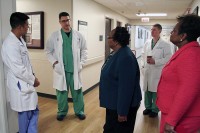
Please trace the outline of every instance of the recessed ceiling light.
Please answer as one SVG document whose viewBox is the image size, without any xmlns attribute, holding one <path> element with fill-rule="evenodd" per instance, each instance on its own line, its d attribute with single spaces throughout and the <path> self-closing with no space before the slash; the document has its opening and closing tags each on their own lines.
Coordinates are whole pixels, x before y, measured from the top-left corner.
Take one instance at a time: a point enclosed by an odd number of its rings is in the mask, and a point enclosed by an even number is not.
<svg viewBox="0 0 200 133">
<path fill-rule="evenodd" d="M 146 16 L 167 16 L 167 13 L 138 13 L 135 15 L 143 17 Z"/>
</svg>

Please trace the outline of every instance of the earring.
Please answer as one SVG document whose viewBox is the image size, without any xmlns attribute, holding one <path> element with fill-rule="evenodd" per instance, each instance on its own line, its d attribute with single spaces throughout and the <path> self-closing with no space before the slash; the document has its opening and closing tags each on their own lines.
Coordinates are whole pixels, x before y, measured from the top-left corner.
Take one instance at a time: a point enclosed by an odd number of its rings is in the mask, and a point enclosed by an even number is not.
<svg viewBox="0 0 200 133">
<path fill-rule="evenodd" d="M 180 42 L 182 42 L 182 39 L 180 39 Z"/>
</svg>

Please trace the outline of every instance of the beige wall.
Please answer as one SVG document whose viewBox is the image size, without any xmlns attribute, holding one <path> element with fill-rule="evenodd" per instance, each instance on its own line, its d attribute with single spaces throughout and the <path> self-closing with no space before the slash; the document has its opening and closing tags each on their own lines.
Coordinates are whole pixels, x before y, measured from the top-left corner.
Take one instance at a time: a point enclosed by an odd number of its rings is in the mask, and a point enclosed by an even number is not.
<svg viewBox="0 0 200 133">
<path fill-rule="evenodd" d="M 65 11 L 71 14 L 72 10 L 72 4 L 71 0 L 57 0 L 59 1 L 51 0 L 16 0 L 16 10 L 22 12 L 27 12 L 44 11 L 44 42 L 46 43 L 47 40 L 51 33 L 59 29 L 60 27 L 58 18 L 58 14 L 63 11 Z M 44 50 L 29 49 L 30 56 L 34 71 L 36 75 L 39 79 L 41 83 L 41 84 L 37 89 L 38 92 L 40 92 L 48 94 L 55 94 L 55 90 L 53 89 L 52 88 L 53 76 L 52 78 L 53 71 L 52 73 L 52 68 L 46 57 Z"/>
<path fill-rule="evenodd" d="M 52 0 L 17 0 L 17 11 L 24 12 L 44 11 L 44 38 L 45 42 L 52 32 L 60 28 L 58 21 L 58 14 L 62 11 L 66 11 L 71 14 L 72 20 L 72 25 L 75 30 L 79 29 L 78 28 L 78 20 L 80 20 L 88 22 L 88 36 L 87 40 L 88 48 L 88 59 L 82 73 L 83 90 L 86 90 L 94 85 L 99 82 L 100 71 L 102 66 L 104 57 L 105 41 L 105 18 L 108 17 L 113 20 L 112 27 L 116 27 L 116 21 L 122 22 L 123 26 L 129 21 L 127 19 L 105 7 L 90 0 L 56 0 L 58 1 Z M 33 65 L 33 68 L 37 76 L 41 82 L 41 84 L 38 88 L 37 91 L 42 93 L 51 94 L 55 95 L 55 91 L 52 87 L 52 79 L 53 81 L 52 72 L 52 68 L 50 64 L 47 60 L 44 50 L 29 49 L 31 61 Z M 103 41 L 99 41 L 99 35 L 103 35 Z"/>
<path fill-rule="evenodd" d="M 58 21 L 58 14 L 62 11 L 66 11 L 71 14 L 72 20 L 72 25 L 75 30 L 79 29 L 78 28 L 78 20 L 85 21 L 88 23 L 87 29 L 87 33 L 88 55 L 88 59 L 82 73 L 83 89 L 84 91 L 99 82 L 99 78 L 100 74 L 101 66 L 103 62 L 105 49 L 105 18 L 107 17 L 112 20 L 112 28 L 116 27 L 116 22 L 118 21 L 122 22 L 123 27 L 126 23 L 130 23 L 133 25 L 152 25 L 156 23 L 160 23 L 163 25 L 174 25 L 176 22 L 176 20 L 150 20 L 150 23 L 143 23 L 139 20 L 134 20 L 130 21 L 126 18 L 107 8 L 93 1 L 89 0 L 56 0 L 58 1 L 50 0 L 41 0 L 43 1 L 37 0 L 17 0 L 17 11 L 25 12 L 44 11 L 44 20 L 45 24 L 44 29 L 44 38 L 45 42 L 52 32 L 60 28 Z M 55 91 L 52 87 L 52 68 L 50 64 L 47 60 L 44 50 L 29 49 L 30 53 L 31 61 L 33 65 L 33 68 L 41 83 L 40 87 L 37 88 L 38 92 L 50 94 L 55 94 Z M 99 35 L 103 35 L 103 41 L 99 41 Z"/>
<path fill-rule="evenodd" d="M 123 26 L 128 22 L 128 18 L 127 20 L 126 18 L 121 16 L 107 8 L 106 8 L 99 4 L 90 0 L 73 0 L 73 27 L 74 29 L 78 29 L 78 20 L 85 21 L 88 23 L 88 34 L 86 40 L 87 38 L 88 50 L 88 60 L 84 69 L 82 73 L 82 77 L 83 81 L 84 89 L 88 88 L 99 82 L 100 73 L 101 67 L 103 63 L 105 48 L 105 18 L 108 17 L 113 20 L 112 27 L 116 27 L 116 22 L 117 20 L 121 22 L 122 22 Z M 103 41 L 99 41 L 99 35 L 103 35 Z"/>
<path fill-rule="evenodd" d="M 116 21 L 118 21 L 122 22 L 123 27 L 129 20 L 124 17 L 121 16 L 107 8 L 106 8 L 99 4 L 91 0 L 73 0 L 73 24 L 75 29 L 77 29 L 78 24 L 78 20 L 80 20 L 88 22 L 88 36 L 87 41 L 88 39 L 89 58 L 92 58 L 100 56 L 104 56 L 105 34 L 105 18 L 107 17 L 113 20 L 112 28 L 113 26 L 113 29 L 116 25 Z M 103 35 L 104 40 L 103 41 L 99 41 L 99 35 Z"/>
</svg>

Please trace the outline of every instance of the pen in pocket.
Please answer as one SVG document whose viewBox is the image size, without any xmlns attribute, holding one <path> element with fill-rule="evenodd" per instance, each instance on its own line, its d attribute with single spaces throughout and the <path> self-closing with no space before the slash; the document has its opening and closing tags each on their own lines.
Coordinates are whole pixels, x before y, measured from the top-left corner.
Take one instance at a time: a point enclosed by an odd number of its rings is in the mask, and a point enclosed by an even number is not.
<svg viewBox="0 0 200 133">
<path fill-rule="evenodd" d="M 19 82 L 19 80 L 17 84 L 17 85 L 20 91 L 21 91 L 21 86 Z"/>
</svg>

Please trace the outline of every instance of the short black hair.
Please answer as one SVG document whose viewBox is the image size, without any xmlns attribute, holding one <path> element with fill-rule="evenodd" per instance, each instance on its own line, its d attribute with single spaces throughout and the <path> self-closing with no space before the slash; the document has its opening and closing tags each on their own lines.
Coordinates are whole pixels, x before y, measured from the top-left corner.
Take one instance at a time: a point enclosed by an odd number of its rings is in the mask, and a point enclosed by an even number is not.
<svg viewBox="0 0 200 133">
<path fill-rule="evenodd" d="M 153 27 L 157 27 L 161 32 L 162 30 L 162 26 L 159 24 L 154 24 Z"/>
<path fill-rule="evenodd" d="M 127 46 L 129 43 L 130 35 L 125 27 L 117 27 L 116 26 L 115 31 L 113 35 L 113 40 L 117 42 L 123 47 Z"/>
<path fill-rule="evenodd" d="M 14 29 L 20 25 L 23 26 L 29 18 L 26 14 L 19 12 L 15 12 L 11 14 L 10 19 L 10 24 L 12 28 L 13 29 Z"/>
<path fill-rule="evenodd" d="M 61 12 L 59 15 L 59 19 L 61 19 L 62 16 L 70 16 L 69 13 L 65 12 Z"/>
<path fill-rule="evenodd" d="M 179 31 L 178 34 L 186 33 L 187 35 L 186 40 L 190 42 L 192 41 L 196 41 L 197 39 L 200 35 L 200 17 L 196 15 L 192 14 L 188 14 L 188 15 L 179 16 L 177 17 L 177 21 L 178 21 L 180 25 L 178 31 Z"/>
</svg>

